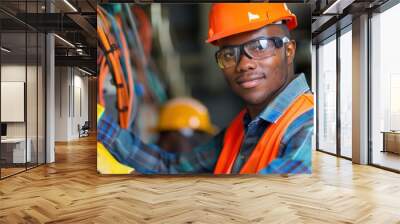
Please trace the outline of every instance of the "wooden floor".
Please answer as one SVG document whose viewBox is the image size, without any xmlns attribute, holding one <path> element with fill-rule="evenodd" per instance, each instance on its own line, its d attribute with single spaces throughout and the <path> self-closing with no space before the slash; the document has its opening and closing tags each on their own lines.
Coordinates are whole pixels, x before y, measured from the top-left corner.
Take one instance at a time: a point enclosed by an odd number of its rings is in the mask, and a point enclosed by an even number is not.
<svg viewBox="0 0 400 224">
<path fill-rule="evenodd" d="M 30 164 L 28 163 L 26 168 L 24 164 L 20 165 L 17 166 L 19 167 L 11 167 L 1 168 L 1 178 L 5 178 L 12 175 L 25 171 L 25 170 L 34 168 L 38 165 L 36 164 Z"/>
<path fill-rule="evenodd" d="M 178 177 L 156 176 L 149 177 L 117 176 L 99 176 L 96 172 L 96 160 L 95 137 L 67 144 L 57 144 L 56 163 L 39 167 L 0 181 L 0 223 L 178 223 L 328 223 L 400 223 L 400 175 L 368 166 L 351 165 L 351 162 L 318 152 L 314 156 L 314 174 L 286 177 L 276 176 L 204 177 Z"/>
<path fill-rule="evenodd" d="M 25 166 L 24 168 L 1 168 L 1 178 L 2 178 L 18 173 L 26 170 Z"/>
</svg>

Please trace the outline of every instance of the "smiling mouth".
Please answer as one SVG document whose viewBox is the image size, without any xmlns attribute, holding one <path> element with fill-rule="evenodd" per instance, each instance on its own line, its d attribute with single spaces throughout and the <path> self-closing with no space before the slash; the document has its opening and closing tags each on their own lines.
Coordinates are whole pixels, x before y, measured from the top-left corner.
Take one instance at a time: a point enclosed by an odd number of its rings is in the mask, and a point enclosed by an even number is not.
<svg viewBox="0 0 400 224">
<path fill-rule="evenodd" d="M 242 87 L 243 88 L 248 89 L 253 88 L 259 85 L 266 77 L 263 75 L 256 75 L 252 76 L 246 77 L 241 77 L 236 81 L 238 85 Z"/>
</svg>

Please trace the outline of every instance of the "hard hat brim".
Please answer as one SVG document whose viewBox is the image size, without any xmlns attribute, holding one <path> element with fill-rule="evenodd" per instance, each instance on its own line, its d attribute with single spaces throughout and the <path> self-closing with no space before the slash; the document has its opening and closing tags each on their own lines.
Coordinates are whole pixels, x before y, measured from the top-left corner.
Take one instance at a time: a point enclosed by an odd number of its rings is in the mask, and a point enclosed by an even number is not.
<svg viewBox="0 0 400 224">
<path fill-rule="evenodd" d="M 211 135 L 213 135 L 217 134 L 217 133 L 219 129 L 215 126 L 213 125 L 211 126 L 205 130 L 206 132 L 207 133 Z"/>
<path fill-rule="evenodd" d="M 206 127 L 195 129 L 192 130 L 200 131 L 204 132 L 208 134 L 213 135 L 217 134 L 218 130 L 219 130 L 217 126 L 212 125 L 208 127 Z M 149 128 L 149 131 L 153 133 L 155 133 L 163 131 L 178 131 L 181 129 L 179 128 L 165 127 L 157 126 L 155 127 L 153 127 Z"/>
</svg>

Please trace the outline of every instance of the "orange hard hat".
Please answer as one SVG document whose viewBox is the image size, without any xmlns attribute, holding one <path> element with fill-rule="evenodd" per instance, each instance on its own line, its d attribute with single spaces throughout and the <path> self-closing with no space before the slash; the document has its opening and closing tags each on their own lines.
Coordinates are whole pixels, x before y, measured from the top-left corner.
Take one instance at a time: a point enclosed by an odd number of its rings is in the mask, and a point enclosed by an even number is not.
<svg viewBox="0 0 400 224">
<path fill-rule="evenodd" d="M 209 23 L 208 40 L 205 42 L 216 44 L 215 41 L 226 37 L 240 33 L 259 29 L 269 24 L 273 24 L 284 20 L 286 25 L 290 31 L 291 30 L 297 27 L 297 18 L 287 7 L 285 3 L 216 3 L 212 5 L 209 15 Z"/>
</svg>

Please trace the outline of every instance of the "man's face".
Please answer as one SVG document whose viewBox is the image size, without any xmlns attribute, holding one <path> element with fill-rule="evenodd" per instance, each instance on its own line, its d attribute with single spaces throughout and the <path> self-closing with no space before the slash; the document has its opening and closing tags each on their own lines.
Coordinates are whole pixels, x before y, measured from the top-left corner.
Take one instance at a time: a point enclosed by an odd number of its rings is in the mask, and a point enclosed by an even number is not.
<svg viewBox="0 0 400 224">
<path fill-rule="evenodd" d="M 229 67 L 222 70 L 227 81 L 233 91 L 244 100 L 247 105 L 261 105 L 269 101 L 272 96 L 284 85 L 287 80 L 288 70 L 288 66 L 292 64 L 295 51 L 295 42 L 289 42 L 280 48 L 276 48 L 272 56 L 261 59 L 249 59 L 246 55 L 242 54 L 236 66 Z M 219 46 L 222 47 L 232 45 L 239 45 L 260 37 L 284 37 L 285 33 L 279 25 L 269 25 L 258 30 L 242 33 L 224 38 L 219 41 Z"/>
<path fill-rule="evenodd" d="M 189 139 L 185 137 L 177 131 L 167 131 L 160 133 L 160 135 L 157 144 L 158 145 L 163 149 L 170 152 L 181 152 L 190 151 L 192 148 L 191 144 Z"/>
</svg>

